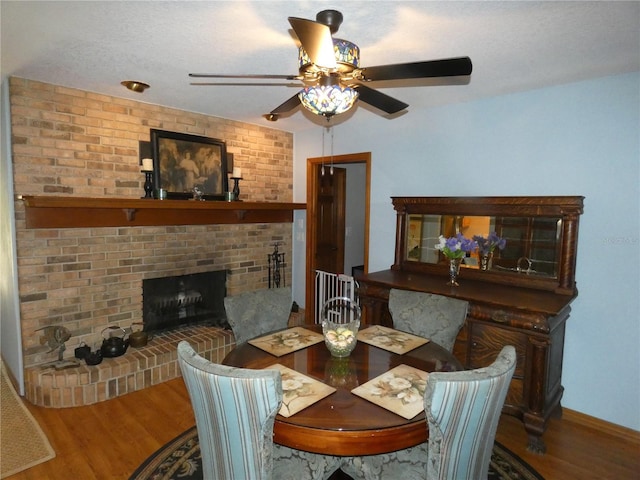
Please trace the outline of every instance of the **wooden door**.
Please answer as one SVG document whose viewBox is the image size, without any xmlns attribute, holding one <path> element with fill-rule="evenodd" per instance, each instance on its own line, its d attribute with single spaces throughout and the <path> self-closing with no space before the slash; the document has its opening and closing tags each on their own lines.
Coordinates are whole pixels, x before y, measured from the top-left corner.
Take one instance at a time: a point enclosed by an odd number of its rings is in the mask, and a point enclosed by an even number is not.
<svg viewBox="0 0 640 480">
<path fill-rule="evenodd" d="M 325 164 L 325 175 L 329 174 L 328 163 L 332 162 L 334 166 L 334 177 L 337 171 L 336 164 L 362 163 L 366 165 L 365 229 L 364 242 L 364 258 L 365 272 L 368 271 L 369 206 L 371 163 L 371 152 L 337 155 L 330 157 L 307 158 L 307 224 L 306 245 L 307 249 L 305 275 L 305 320 L 310 323 L 316 322 L 315 313 L 316 304 L 315 293 L 315 272 L 320 269 L 333 273 L 337 271 L 341 272 L 344 267 L 344 234 L 346 205 L 342 212 L 342 226 L 337 225 L 333 220 L 338 218 L 337 210 L 334 215 L 331 211 L 338 203 L 346 204 L 346 170 L 344 172 L 342 192 L 343 199 L 339 201 L 332 195 L 319 195 L 322 190 L 320 179 L 321 166 Z M 333 254 L 335 258 L 331 259 L 331 255 L 318 254 L 318 240 L 330 236 L 330 230 L 339 228 L 342 233 L 340 236 L 341 246 L 337 247 L 336 252 L 340 252 L 341 259 L 337 258 L 338 253 Z M 323 203 L 321 216 L 318 203 L 321 198 Z M 331 188 L 339 192 L 338 184 L 334 184 Z M 323 233 L 315 232 L 321 226 Z M 340 182 L 334 178 L 334 182 Z"/>
<path fill-rule="evenodd" d="M 329 173 L 329 169 L 326 165 L 322 175 L 322 168 L 318 168 L 317 179 L 316 205 L 317 209 L 315 235 L 315 243 L 316 247 L 315 256 L 315 269 L 336 274 L 343 273 L 344 265 L 345 231 L 346 169 L 333 167 L 333 174 Z"/>
</svg>

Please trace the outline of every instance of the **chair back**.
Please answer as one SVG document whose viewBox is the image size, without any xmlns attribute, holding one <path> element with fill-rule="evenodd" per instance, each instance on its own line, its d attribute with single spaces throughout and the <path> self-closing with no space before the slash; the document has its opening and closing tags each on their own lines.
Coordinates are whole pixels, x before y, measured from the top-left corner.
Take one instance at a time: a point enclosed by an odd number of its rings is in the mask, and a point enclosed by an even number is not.
<svg viewBox="0 0 640 480">
<path fill-rule="evenodd" d="M 457 372 L 435 372 L 429 374 L 425 394 L 425 409 L 429 431 L 427 475 L 427 480 L 478 480 L 487 478 L 490 460 L 500 415 L 516 365 L 516 354 L 514 346 L 505 346 L 496 359 L 489 367 Z"/>
<path fill-rule="evenodd" d="M 266 289 L 244 292 L 237 295 L 225 297 L 224 302 L 228 322 L 233 329 L 236 345 L 270 332 L 286 328 L 288 324 L 292 305 L 292 291 L 290 286 L 281 288 Z"/>
<path fill-rule="evenodd" d="M 429 293 L 395 289 L 390 289 L 388 305 L 393 321 L 394 328 L 403 331 L 428 338 L 451 352 L 458 334 L 465 321 L 468 307 L 467 301 Z"/>
<path fill-rule="evenodd" d="M 198 355 L 186 341 L 181 341 L 178 346 L 178 362 L 194 409 L 203 465 L 203 478 L 221 480 L 254 479 L 259 480 L 271 478 L 273 467 L 273 425 L 282 400 L 281 374 L 276 370 L 254 370 L 231 367 L 213 363 Z"/>
</svg>

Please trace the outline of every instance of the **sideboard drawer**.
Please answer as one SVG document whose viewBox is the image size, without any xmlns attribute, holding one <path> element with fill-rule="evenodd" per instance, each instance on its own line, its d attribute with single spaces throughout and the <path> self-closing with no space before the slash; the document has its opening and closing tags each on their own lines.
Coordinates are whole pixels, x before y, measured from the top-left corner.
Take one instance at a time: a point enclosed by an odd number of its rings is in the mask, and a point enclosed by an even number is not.
<svg viewBox="0 0 640 480">
<path fill-rule="evenodd" d="M 463 326 L 459 332 L 456 338 L 453 349 L 453 353 L 456 358 L 468 369 L 467 360 L 467 355 L 469 332 L 469 325 L 466 321 Z"/>
<path fill-rule="evenodd" d="M 514 377 L 511 381 L 510 385 L 505 402 L 505 406 L 513 406 L 515 407 L 523 405 L 525 401 L 524 392 L 524 380 L 520 378 L 516 378 Z"/>
<path fill-rule="evenodd" d="M 470 326 L 471 333 L 469 357 L 469 368 L 476 368 L 488 366 L 492 363 L 505 345 L 512 345 L 516 348 L 517 360 L 516 369 L 513 376 L 523 378 L 525 371 L 528 337 L 526 334 L 512 330 L 507 327 L 501 327 L 477 322 L 473 322 Z"/>
</svg>

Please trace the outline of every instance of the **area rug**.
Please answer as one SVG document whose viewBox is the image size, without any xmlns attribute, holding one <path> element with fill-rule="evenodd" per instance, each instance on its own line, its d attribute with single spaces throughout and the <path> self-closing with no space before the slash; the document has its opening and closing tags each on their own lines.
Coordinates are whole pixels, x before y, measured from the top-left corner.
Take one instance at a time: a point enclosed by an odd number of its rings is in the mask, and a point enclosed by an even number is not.
<svg viewBox="0 0 640 480">
<path fill-rule="evenodd" d="M 8 377 L 4 364 L 2 362 L 0 376 L 0 406 L 0 478 L 4 478 L 56 457 L 55 453 L 39 425 L 26 407 L 14 388 Z"/>
<path fill-rule="evenodd" d="M 174 439 L 157 451 L 142 464 L 132 475 L 129 480 L 203 480 L 200 453 L 196 428 L 194 426 Z M 516 455 L 496 441 L 493 451 L 488 480 L 545 480 L 533 468 Z"/>
</svg>

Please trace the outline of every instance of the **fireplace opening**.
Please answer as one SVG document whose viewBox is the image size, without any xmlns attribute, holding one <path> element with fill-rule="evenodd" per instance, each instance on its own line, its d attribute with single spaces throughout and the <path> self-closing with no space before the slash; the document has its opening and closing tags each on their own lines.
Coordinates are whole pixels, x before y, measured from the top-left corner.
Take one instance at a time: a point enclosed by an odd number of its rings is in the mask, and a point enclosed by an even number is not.
<svg viewBox="0 0 640 480">
<path fill-rule="evenodd" d="M 226 316 L 224 305 L 224 299 L 226 295 L 226 270 L 208 272 L 143 280 L 143 315 L 144 331 L 151 332 L 157 332 L 166 331 L 189 325 L 207 325 L 230 329 Z"/>
</svg>

